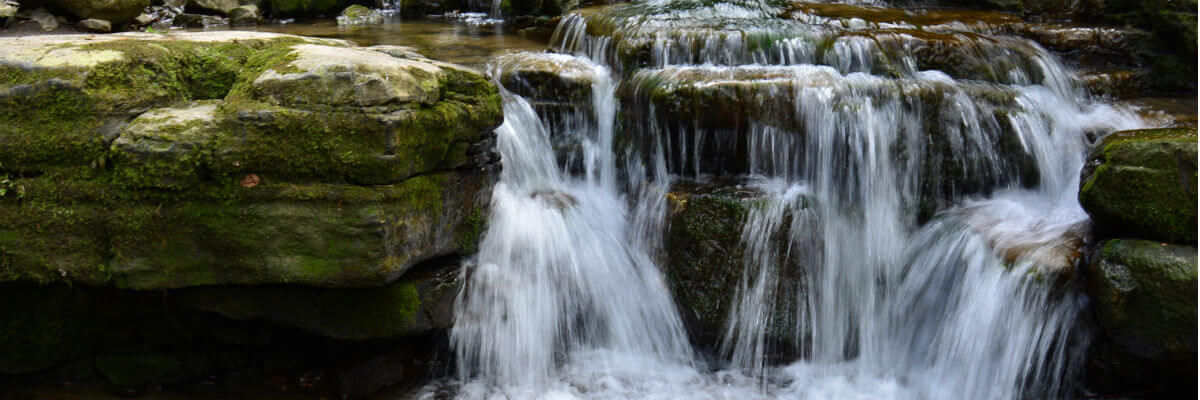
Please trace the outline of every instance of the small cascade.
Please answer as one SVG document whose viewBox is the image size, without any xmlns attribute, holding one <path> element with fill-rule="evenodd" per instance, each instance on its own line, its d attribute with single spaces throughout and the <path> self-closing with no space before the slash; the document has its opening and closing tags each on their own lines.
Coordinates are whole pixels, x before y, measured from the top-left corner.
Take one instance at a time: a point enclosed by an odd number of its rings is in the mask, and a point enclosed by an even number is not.
<svg viewBox="0 0 1200 400">
<path fill-rule="evenodd" d="M 625 194 L 617 185 L 617 166 L 613 150 L 614 87 L 606 67 L 590 65 L 592 124 L 581 120 L 573 132 L 582 170 L 576 175 L 559 169 L 548 131 L 528 101 L 505 92 L 505 123 L 496 131 L 504 169 L 493 193 L 492 214 L 476 263 L 456 305 L 456 322 L 451 338 L 457 353 L 460 378 L 518 397 L 535 397 L 538 392 L 554 386 L 552 380 L 565 372 L 581 372 L 571 364 L 621 363 L 628 358 L 644 358 L 687 365 L 692 357 L 683 328 L 650 252 L 654 246 L 634 224 L 626 206 Z"/>
<path fill-rule="evenodd" d="M 649 398 L 887 398 L 891 399 L 1056 398 L 1077 396 L 1081 349 L 1089 340 L 1078 325 L 1083 302 L 1071 277 L 1089 222 L 1075 199 L 1088 135 L 1146 125 L 1135 113 L 1090 96 L 1081 79 L 1052 53 L 1026 36 L 1030 28 L 1015 17 L 978 12 L 938 10 L 916 13 L 876 5 L 735 0 L 714 2 L 660 0 L 583 9 L 564 17 L 554 40 L 556 53 L 524 53 L 497 58 L 490 71 L 504 90 L 506 121 L 497 132 L 505 171 L 494 190 L 490 225 L 457 306 L 452 340 L 458 356 L 459 381 L 453 384 L 460 397 Z M 665 282 L 663 257 L 672 257 L 660 238 L 668 228 L 666 194 L 679 181 L 709 182 L 733 180 L 763 196 L 749 201 L 738 245 L 745 250 L 735 288 L 713 362 L 697 356 Z"/>
</svg>

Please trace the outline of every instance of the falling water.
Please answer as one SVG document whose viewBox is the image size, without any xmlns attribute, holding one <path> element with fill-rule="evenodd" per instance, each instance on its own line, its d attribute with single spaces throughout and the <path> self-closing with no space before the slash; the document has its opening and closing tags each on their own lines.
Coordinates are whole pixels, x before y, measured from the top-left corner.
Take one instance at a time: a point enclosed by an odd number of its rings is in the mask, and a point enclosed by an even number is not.
<svg viewBox="0 0 1200 400">
<path fill-rule="evenodd" d="M 944 21 L 918 29 L 910 23 L 828 17 L 778 2 L 708 2 L 662 1 L 631 4 L 597 13 L 568 14 L 556 34 L 559 54 L 528 54 L 493 63 L 493 77 L 524 61 L 582 64 L 591 92 L 584 109 L 544 107 L 504 90 L 505 122 L 497 131 L 505 171 L 494 189 L 490 225 L 458 302 L 452 340 L 458 359 L 457 394 L 463 397 L 558 398 L 895 398 L 930 399 L 1060 397 L 1074 394 L 1085 337 L 1076 325 L 1082 300 L 1068 281 L 1089 222 L 1075 199 L 1088 134 L 1144 125 L 1134 114 L 1088 97 L 1073 73 L 1037 43 L 968 23 Z M 703 363 L 693 353 L 656 259 L 665 225 L 665 194 L 677 179 L 709 179 L 715 175 L 739 177 L 765 196 L 753 202 L 740 236 L 747 255 L 715 364 Z M 779 325 L 791 340 L 770 339 Z M 778 365 L 780 354 L 791 356 L 789 365 Z M 768 321 L 782 308 L 784 321 Z"/>
</svg>

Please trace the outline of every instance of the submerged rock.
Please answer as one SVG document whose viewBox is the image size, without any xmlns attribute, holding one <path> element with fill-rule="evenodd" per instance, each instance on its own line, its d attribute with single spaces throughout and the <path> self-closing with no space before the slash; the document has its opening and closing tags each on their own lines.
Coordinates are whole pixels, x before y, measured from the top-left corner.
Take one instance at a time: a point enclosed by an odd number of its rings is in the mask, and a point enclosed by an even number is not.
<svg viewBox="0 0 1200 400">
<path fill-rule="evenodd" d="M 1107 237 L 1137 237 L 1179 243 L 1196 243 L 1197 164 L 1197 138 L 1195 128 L 1181 128 L 1116 132 L 1105 137 L 1094 147 L 1084 168 L 1079 197 L 1080 202 Z"/>
</svg>

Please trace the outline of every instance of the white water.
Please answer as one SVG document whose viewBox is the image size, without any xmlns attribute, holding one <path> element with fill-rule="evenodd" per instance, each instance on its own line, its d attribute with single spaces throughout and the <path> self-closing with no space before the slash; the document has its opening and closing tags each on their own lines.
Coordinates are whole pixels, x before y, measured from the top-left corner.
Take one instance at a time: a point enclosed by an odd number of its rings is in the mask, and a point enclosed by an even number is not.
<svg viewBox="0 0 1200 400">
<path fill-rule="evenodd" d="M 1058 289 L 1049 282 L 1070 267 L 1088 221 L 1075 199 L 1087 132 L 1103 132 L 1143 125 L 1133 114 L 1090 100 L 1075 86 L 1073 75 L 1037 45 L 1009 37 L 986 42 L 1029 49 L 985 81 L 958 81 L 941 72 L 910 69 L 893 78 L 869 74 L 878 42 L 839 42 L 823 57 L 804 49 L 772 57 L 728 37 L 705 37 L 705 46 L 682 45 L 666 31 L 656 34 L 655 68 L 635 71 L 629 83 L 669 81 L 703 86 L 770 76 L 761 81 L 773 86 L 754 99 L 784 110 L 799 126 L 772 120 L 751 121 L 748 133 L 748 180 L 766 195 L 750 209 L 741 240 L 748 251 L 714 371 L 694 354 L 654 256 L 660 249 L 666 209 L 663 196 L 674 179 L 700 177 L 703 141 L 717 134 L 697 128 L 662 127 L 652 120 L 637 128 L 653 137 L 640 148 L 615 146 L 618 107 L 614 91 L 621 76 L 604 65 L 619 65 L 612 37 L 587 37 L 582 19 L 571 17 L 562 28 L 563 49 L 591 64 L 592 100 L 585 116 L 576 116 L 569 135 L 583 168 L 573 172 L 558 164 L 545 117 L 520 96 L 504 93 L 505 123 L 497 130 L 504 171 L 494 190 L 489 227 L 458 303 L 451 339 L 457 354 L 458 379 L 432 385 L 415 397 L 587 399 L 983 399 L 1063 397 L 1074 393 L 1085 338 L 1075 328 L 1082 300 L 1070 288 Z M 913 209 L 922 199 L 923 150 L 931 126 L 943 134 L 963 166 L 994 185 L 989 194 L 943 193 L 958 201 L 922 225 Z M 775 344 L 766 333 L 786 269 L 802 271 L 803 281 L 788 319 L 793 340 Z M 1002 135 L 1014 135 L 1040 174 L 1025 188 L 996 144 Z M 752 18 L 755 10 L 720 5 L 683 15 Z M 804 355 L 781 366 L 771 360 L 779 353 Z M 934 104 L 915 94 L 932 90 L 945 95 Z M 649 154 L 650 166 L 644 164 L 625 152 Z M 735 66 L 755 60 L 783 65 Z M 904 145 L 907 157 L 895 157 L 896 145 Z M 900 52 L 898 64 L 917 65 Z"/>
</svg>

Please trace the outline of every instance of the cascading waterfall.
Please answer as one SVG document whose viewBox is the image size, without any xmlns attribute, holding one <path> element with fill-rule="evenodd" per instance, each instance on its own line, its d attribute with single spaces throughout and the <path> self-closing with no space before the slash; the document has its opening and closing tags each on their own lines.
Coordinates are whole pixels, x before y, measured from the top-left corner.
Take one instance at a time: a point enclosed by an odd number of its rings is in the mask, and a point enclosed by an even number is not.
<svg viewBox="0 0 1200 400">
<path fill-rule="evenodd" d="M 543 110 L 516 94 L 504 92 L 505 122 L 497 131 L 504 172 L 493 193 L 491 221 L 457 305 L 452 341 L 458 356 L 459 396 L 527 398 L 903 398 L 926 399 L 1061 397 L 1072 395 L 1085 336 L 1076 324 L 1083 298 L 1057 281 L 1074 263 L 1088 223 L 1075 198 L 1088 134 L 1144 125 L 1130 112 L 1088 97 L 1070 70 L 1034 42 L 959 21 L 940 21 L 917 28 L 906 21 L 884 23 L 832 17 L 779 2 L 712 2 L 663 1 L 631 4 L 598 15 L 568 14 L 556 35 L 559 53 L 531 56 L 544 61 L 585 63 L 591 87 L 588 113 Z M 741 237 L 747 258 L 718 354 L 729 366 L 711 373 L 694 355 L 656 259 L 665 216 L 664 194 L 675 179 L 708 179 L 714 175 L 737 175 L 764 195 L 751 206 Z M 662 97 L 685 100 L 707 96 L 694 107 L 735 107 L 737 121 L 696 113 Z M 776 366 L 778 354 L 792 355 L 790 366 Z M 564 140 L 572 153 L 570 161 L 560 160 Z M 786 308 L 784 321 L 768 321 L 780 308 Z M 513 66 L 498 61 L 493 77 Z M 791 340 L 777 341 L 779 325 Z M 801 277 L 785 286 L 783 275 Z"/>
<path fill-rule="evenodd" d="M 558 375 L 562 363 L 573 363 L 593 349 L 613 352 L 599 357 L 641 357 L 687 364 L 691 357 L 683 327 L 650 254 L 648 245 L 631 223 L 624 196 L 617 186 L 615 158 L 612 148 L 614 103 L 613 86 L 606 67 L 594 66 L 594 124 L 581 123 L 577 132 L 584 172 L 578 178 L 558 169 L 548 133 L 528 102 L 505 92 L 505 122 L 498 130 L 498 147 L 505 163 L 500 182 L 494 187 L 490 227 L 481 242 L 477 264 L 458 302 L 452 340 L 457 352 L 460 376 L 465 380 L 480 378 L 483 389 L 499 386 L 503 392 L 520 397 L 532 397 L 551 384 L 547 381 Z M 585 362 L 605 362 L 594 357 Z"/>
</svg>

